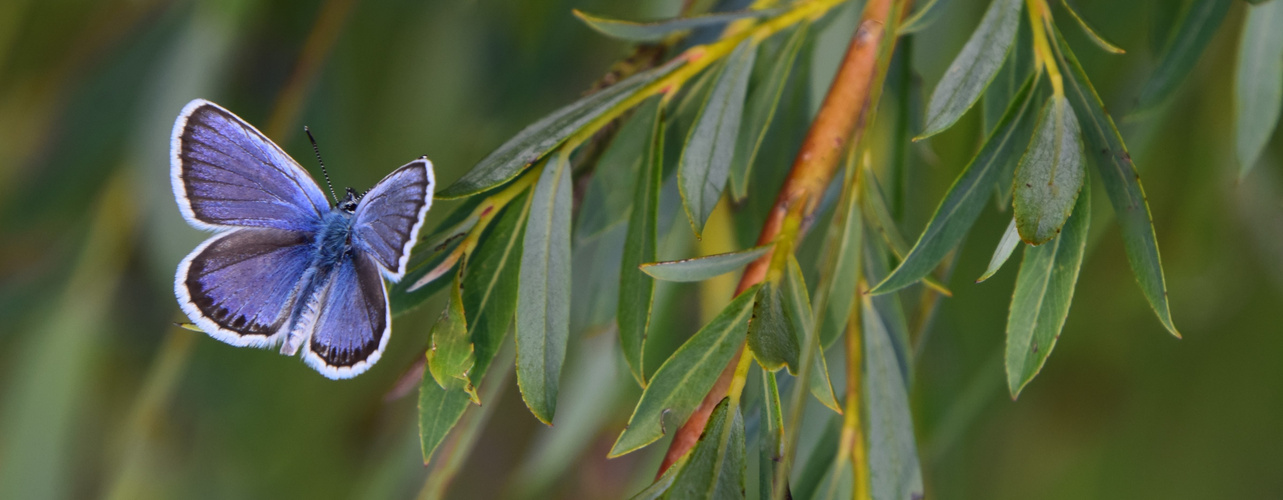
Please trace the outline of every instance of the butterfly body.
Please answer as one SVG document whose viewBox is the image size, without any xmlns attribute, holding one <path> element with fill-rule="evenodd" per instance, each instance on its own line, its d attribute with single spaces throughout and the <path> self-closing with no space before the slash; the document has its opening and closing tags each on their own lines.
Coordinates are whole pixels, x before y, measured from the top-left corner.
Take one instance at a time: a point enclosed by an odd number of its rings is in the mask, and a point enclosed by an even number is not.
<svg viewBox="0 0 1283 500">
<path fill-rule="evenodd" d="M 186 106 L 176 122 L 171 145 L 171 179 L 180 210 L 193 227 L 218 232 L 181 261 L 175 277 L 175 292 L 180 305 L 195 324 L 215 338 L 236 346 L 269 347 L 280 345 L 281 354 L 292 355 L 302 351 L 305 362 L 329 378 L 348 378 L 363 372 L 378 360 L 390 335 L 391 319 L 384 279 L 399 280 L 404 274 L 408 257 L 431 201 L 434 180 L 431 162 L 423 157 L 395 170 L 362 197 L 349 188 L 346 198 L 331 205 L 306 171 L 257 130 L 228 111 L 208 101 L 196 100 Z"/>
</svg>

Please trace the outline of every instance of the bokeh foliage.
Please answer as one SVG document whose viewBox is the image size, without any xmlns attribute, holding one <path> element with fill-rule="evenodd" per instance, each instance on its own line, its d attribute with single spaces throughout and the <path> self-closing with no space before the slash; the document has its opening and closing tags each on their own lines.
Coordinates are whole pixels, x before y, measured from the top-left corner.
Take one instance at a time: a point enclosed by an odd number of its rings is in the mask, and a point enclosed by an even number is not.
<svg viewBox="0 0 1283 500">
<path fill-rule="evenodd" d="M 853 30 L 861 2 L 839 6 L 793 42 L 789 30 L 765 41 L 749 79 L 748 116 L 754 118 L 753 84 L 780 73 L 764 63 L 798 49 L 795 75 L 780 83 L 778 108 L 747 176 L 737 159 L 724 167 L 739 204 L 686 212 L 674 174 L 690 130 L 701 127 L 706 93 L 735 81 L 721 65 L 693 76 L 689 90 L 665 107 L 660 187 L 625 191 L 656 200 L 653 259 L 626 253 L 635 215 L 619 211 L 588 234 L 580 211 L 570 241 L 566 355 L 550 429 L 532 418 L 513 382 L 521 371 L 506 331 L 466 310 L 466 325 L 493 341 L 475 350 L 472 377 L 484 406 L 458 401 L 461 416 L 426 469 L 421 464 L 420 394 L 396 399 L 450 293 L 422 293 L 397 321 L 387 354 L 373 370 L 349 382 L 334 383 L 273 352 L 235 349 L 171 324 L 180 319 L 171 294 L 173 266 L 203 237 L 180 221 L 166 176 L 169 129 L 181 104 L 194 97 L 212 98 L 257 125 L 310 168 L 302 124 L 312 127 L 338 184 L 367 187 L 393 167 L 424 153 L 434 159 L 441 180 L 453 180 L 538 118 L 577 100 L 631 48 L 588 27 L 571 9 L 610 19 L 661 19 L 678 14 L 678 1 L 268 2 L 14 0 L 0 5 L 0 352 L 0 497 L 401 497 L 448 492 L 450 497 L 625 497 L 649 485 L 666 440 L 616 459 L 605 459 L 642 395 L 637 380 L 662 380 L 662 363 L 728 304 L 735 274 L 693 284 L 655 280 L 647 342 L 622 350 L 613 329 L 624 259 L 669 260 L 748 249 Z M 1088 167 L 1090 198 L 1080 197 L 1082 268 L 1055 354 L 1013 403 L 1003 374 L 1010 305 L 1024 267 L 1062 256 L 1049 242 L 977 286 L 1013 213 L 984 189 L 975 226 L 959 235 L 934 288 L 911 284 L 897 294 L 862 297 L 863 354 L 880 375 L 908 385 L 923 485 L 931 498 L 1266 497 L 1278 495 L 1280 383 L 1277 305 L 1283 297 L 1283 197 L 1276 122 L 1278 65 L 1280 1 L 1160 0 L 1117 2 L 1078 0 L 1071 6 L 1123 55 L 1107 53 L 1054 1 L 1056 23 L 1122 134 L 1083 129 L 1087 156 L 1120 139 L 1143 176 L 1170 304 L 1184 340 L 1172 341 L 1133 278 L 1127 215 L 1116 215 L 1096 167 Z M 877 161 L 859 198 L 838 193 L 797 250 L 798 276 L 813 289 L 808 300 L 820 313 L 824 238 L 836 226 L 871 242 L 864 258 L 889 265 L 904 255 L 1007 108 L 1029 68 L 1003 68 L 980 103 L 943 133 L 914 144 L 906 139 L 925 130 L 931 93 L 991 3 L 938 0 L 901 46 L 890 68 L 876 127 L 866 135 L 876 153 L 904 158 L 899 172 Z M 710 439 L 745 435 L 750 495 L 769 487 L 761 445 L 780 433 L 769 402 L 776 380 L 752 373 L 740 412 L 723 407 L 710 423 Z M 842 419 L 811 397 L 802 420 L 792 493 L 806 497 L 847 480 L 823 469 Z M 501 270 L 506 240 L 531 249 L 518 221 L 538 210 L 537 188 L 498 211 L 467 266 Z M 569 200 L 590 200 L 599 171 L 554 156 L 542 167 L 558 173 Z M 866 415 L 873 460 L 893 446 L 906 415 Z M 446 215 L 471 213 L 477 197 L 437 204 L 427 227 L 452 226 Z M 1064 70 L 1069 103 L 1082 121 L 1091 102 Z M 792 378 L 781 370 L 777 397 L 791 423 Z M 839 399 L 844 358 L 840 342 L 827 352 Z M 462 302 L 484 289 L 480 272 L 463 276 Z M 1031 58 L 1024 25 L 1010 53 Z M 1035 116 L 1052 90 L 1042 80 L 1032 107 Z M 859 270 L 875 286 L 893 267 Z M 543 205 L 549 221 L 559 213 L 554 192 Z M 701 44 L 717 39 L 717 28 L 692 34 Z M 816 326 L 826 350 L 838 336 Z M 753 133 L 730 140 L 746 151 Z M 631 165 L 626 181 L 654 164 Z M 453 272 L 433 284 L 445 290 Z M 867 223 L 831 226 L 829 219 Z"/>
</svg>

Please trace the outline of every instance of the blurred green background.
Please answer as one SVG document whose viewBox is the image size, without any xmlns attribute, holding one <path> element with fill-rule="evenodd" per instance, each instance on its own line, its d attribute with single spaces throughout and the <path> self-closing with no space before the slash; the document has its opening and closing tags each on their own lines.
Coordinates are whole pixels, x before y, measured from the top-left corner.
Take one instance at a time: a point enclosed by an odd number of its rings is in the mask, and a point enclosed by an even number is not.
<svg viewBox="0 0 1283 500">
<path fill-rule="evenodd" d="M 234 348 L 172 325 L 182 318 L 171 291 L 175 264 L 205 236 L 185 225 L 175 208 L 168 177 L 169 131 L 182 104 L 195 97 L 211 98 L 258 126 L 314 172 L 303 124 L 312 127 L 336 185 L 366 188 L 397 166 L 426 153 L 446 184 L 527 123 L 584 93 L 630 47 L 600 37 L 571 17 L 572 8 L 624 18 L 651 19 L 675 15 L 681 0 L 421 1 L 6 0 L 0 3 L 0 498 L 410 498 L 420 493 L 433 467 L 421 464 L 414 397 L 386 400 L 399 378 L 422 353 L 439 300 L 399 318 L 386 355 L 373 370 L 353 380 L 334 382 L 275 352 Z M 1010 216 L 989 208 L 963 246 L 946 300 L 918 354 L 913 402 L 929 498 L 1255 498 L 1283 496 L 1283 326 L 1283 170 L 1279 134 L 1252 175 L 1239 183 L 1233 158 L 1231 78 L 1244 6 L 1237 4 L 1177 97 L 1158 115 L 1121 124 L 1145 183 L 1164 259 L 1179 341 L 1166 334 L 1135 285 L 1104 196 L 1097 196 L 1092 242 L 1057 353 L 1019 401 L 1011 401 L 1003 385 L 1001 351 L 1014 270 L 974 286 Z M 510 383 L 485 410 L 469 409 L 480 434 L 447 493 L 452 498 L 532 497 L 615 498 L 631 495 L 649 481 L 666 442 L 614 461 L 603 458 L 636 400 L 609 336 L 574 331 L 558 425 L 547 429 L 530 416 Z M 1080 0 L 1074 4 L 1127 55 L 1105 56 L 1059 19 L 1103 98 L 1120 121 L 1154 65 L 1154 53 L 1178 0 Z M 909 177 L 907 234 L 914 236 L 979 142 L 980 113 L 971 113 L 954 129 L 918 147 Z M 974 27 L 987 1 L 953 0 L 934 26 L 914 39 L 913 66 L 928 92 Z M 816 46 L 814 75 L 826 78 L 853 28 L 855 9 L 844 9 Z M 442 202 L 428 217 L 438 221 L 451 204 Z"/>
</svg>

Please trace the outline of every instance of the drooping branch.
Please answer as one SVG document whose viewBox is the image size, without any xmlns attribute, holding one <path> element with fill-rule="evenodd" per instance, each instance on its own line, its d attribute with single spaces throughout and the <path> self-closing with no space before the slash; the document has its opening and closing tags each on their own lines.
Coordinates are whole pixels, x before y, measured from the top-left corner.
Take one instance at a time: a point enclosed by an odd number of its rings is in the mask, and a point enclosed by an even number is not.
<svg viewBox="0 0 1283 500">
<path fill-rule="evenodd" d="M 780 237 L 785 216 L 801 202 L 800 213 L 806 219 L 813 215 L 847 148 L 858 141 L 863 134 L 871 96 L 878 71 L 878 57 L 885 52 L 880 49 L 893 0 L 870 0 L 866 5 L 860 22 L 827 95 L 807 134 L 758 238 L 759 245 L 769 243 Z M 660 475 L 694 446 L 702 433 L 714 407 L 727 393 L 743 350 L 742 345 L 699 407 L 676 433 L 659 470 Z M 737 289 L 738 294 L 765 279 L 772 256 L 768 254 L 747 266 Z M 796 238 L 797 234 L 784 236 Z"/>
</svg>

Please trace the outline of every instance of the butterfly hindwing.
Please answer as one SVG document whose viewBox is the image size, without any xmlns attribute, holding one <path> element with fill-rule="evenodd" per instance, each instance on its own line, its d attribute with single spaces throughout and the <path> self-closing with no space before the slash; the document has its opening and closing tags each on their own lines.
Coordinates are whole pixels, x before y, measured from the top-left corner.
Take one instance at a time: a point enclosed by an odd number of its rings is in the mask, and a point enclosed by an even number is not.
<svg viewBox="0 0 1283 500">
<path fill-rule="evenodd" d="M 353 228 L 353 241 L 356 246 L 369 253 L 385 271 L 386 275 L 394 281 L 399 280 L 404 274 L 410 251 L 416 241 L 426 213 L 431 206 L 434 176 L 432 163 L 425 158 L 420 158 L 393 171 L 362 197 L 354 213 Z"/>
<path fill-rule="evenodd" d="M 298 231 L 312 230 L 330 208 L 324 194 L 307 172 L 262 133 L 227 110 L 208 101 L 197 99 L 186 105 L 176 122 L 171 139 L 171 182 L 180 210 L 188 222 L 200 229 L 213 230 L 240 227 L 266 227 Z"/>
<path fill-rule="evenodd" d="M 354 251 L 345 255 L 336 268 L 320 301 L 319 314 L 304 354 L 304 362 L 331 379 L 351 378 L 365 371 L 380 358 L 390 335 L 391 317 L 383 278 L 379 266 L 368 253 Z"/>
<path fill-rule="evenodd" d="M 300 279 L 309 268 L 313 249 L 313 242 L 311 233 L 265 228 L 245 228 L 231 231 L 212 237 L 200 245 L 180 263 L 175 279 L 175 291 L 182 309 L 200 328 L 219 340 L 238 346 L 266 347 L 276 342 L 278 334 L 286 322 Z"/>
</svg>

